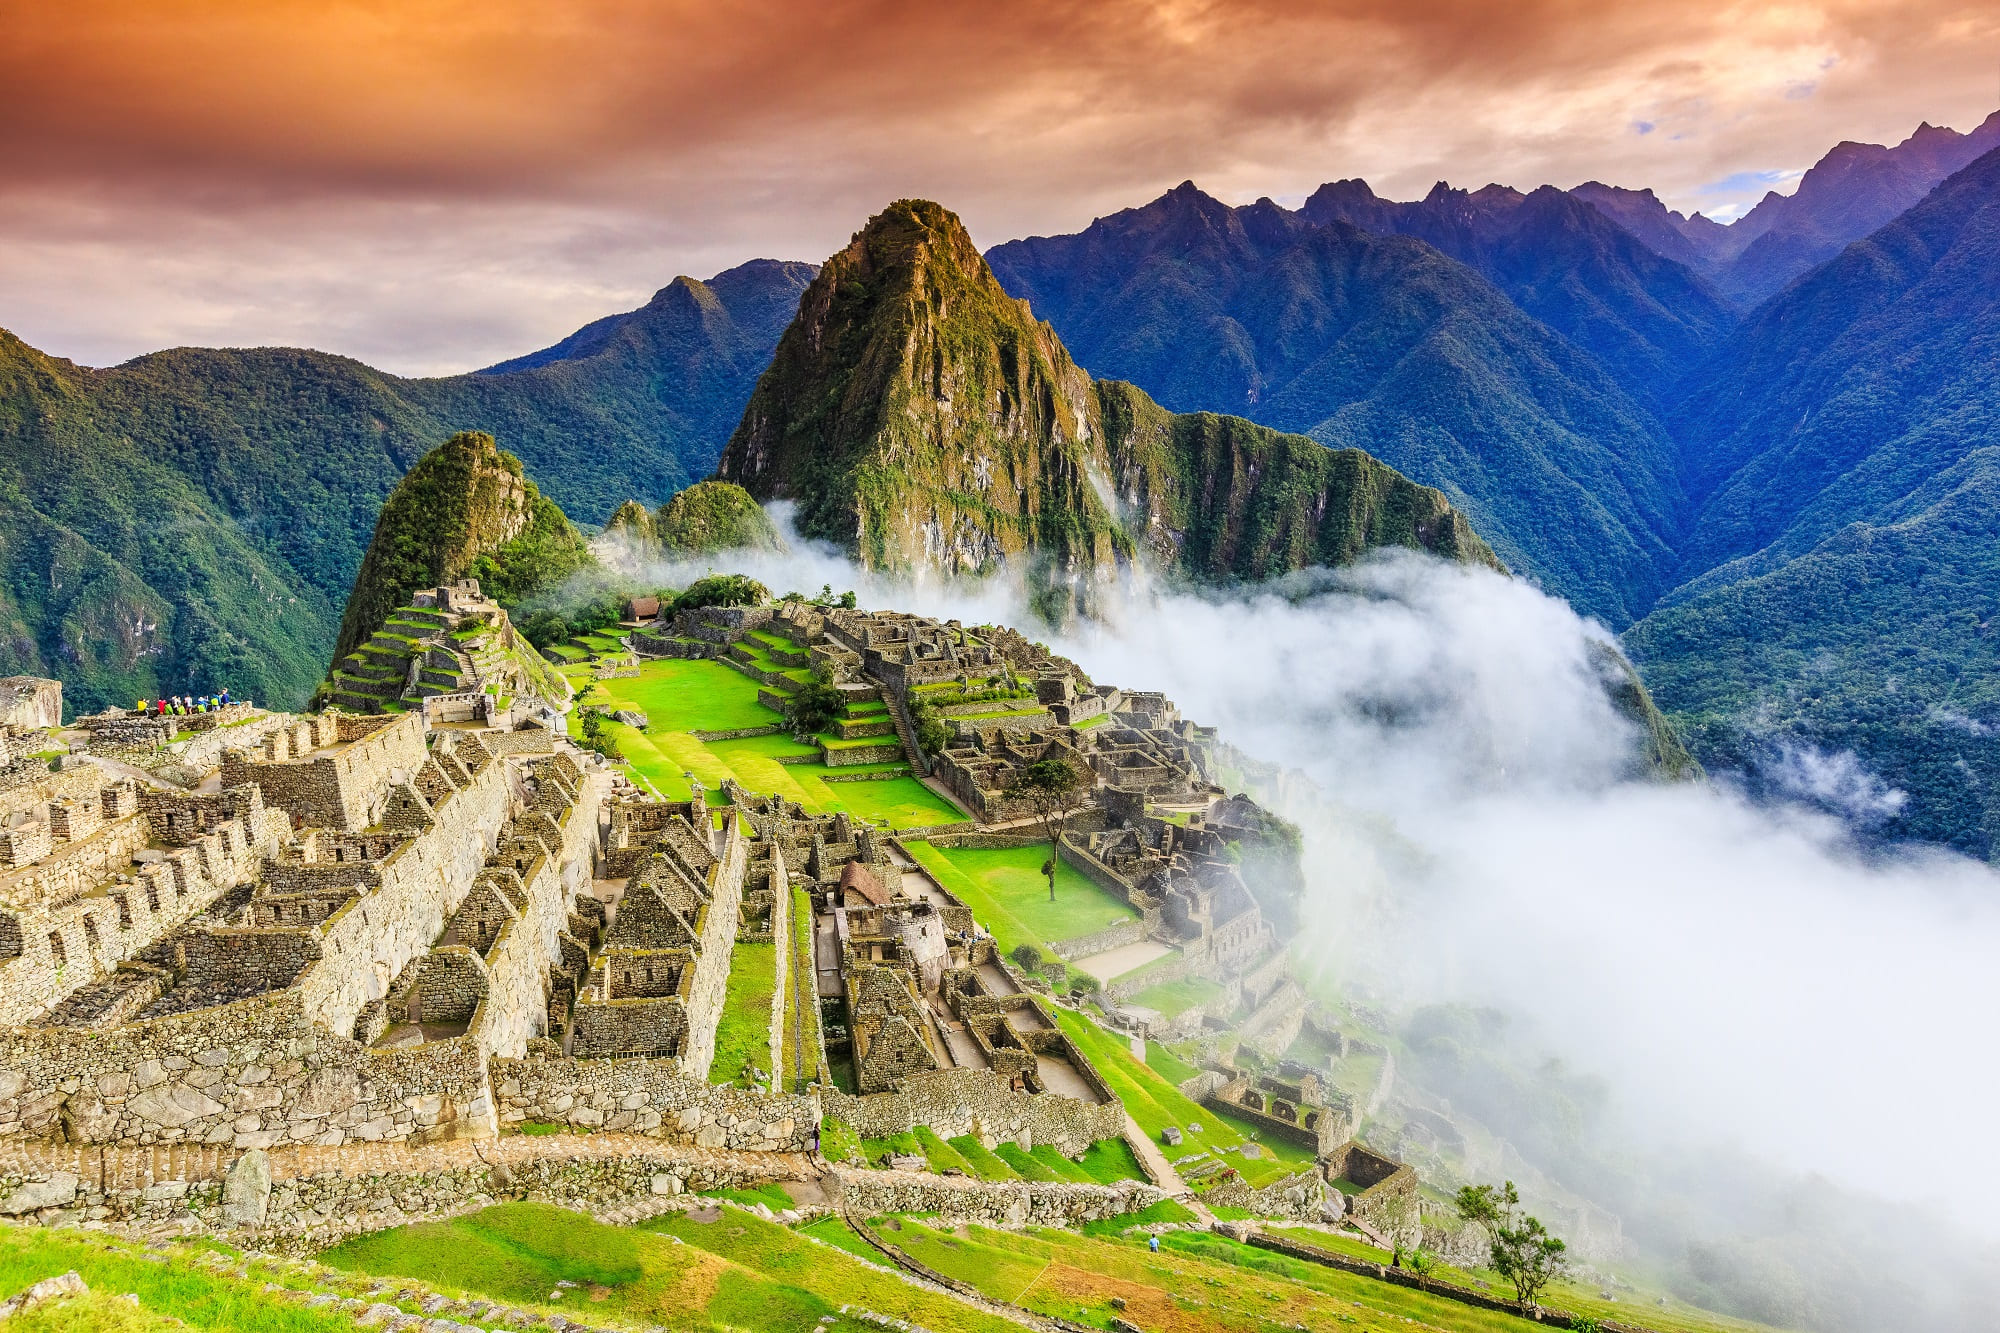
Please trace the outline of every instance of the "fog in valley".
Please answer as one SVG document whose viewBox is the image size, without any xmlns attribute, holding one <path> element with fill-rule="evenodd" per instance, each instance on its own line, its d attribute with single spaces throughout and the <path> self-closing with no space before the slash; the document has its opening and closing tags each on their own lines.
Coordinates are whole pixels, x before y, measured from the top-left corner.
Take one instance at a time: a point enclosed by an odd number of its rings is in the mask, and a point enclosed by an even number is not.
<svg viewBox="0 0 2000 1333">
<path fill-rule="evenodd" d="M 1761 1319 L 1833 1329 L 1984 1327 L 2000 1285 L 2000 1141 L 1991 1131 L 2000 1085 L 1988 1026 L 2000 1007 L 2000 877 L 1962 857 L 1863 839 L 1860 830 L 1891 828 L 1899 797 L 1847 755 L 1775 750 L 1756 786 L 1794 799 L 1751 798 L 1729 779 L 1663 784 L 1638 772 L 1640 732 L 1611 705 L 1602 674 L 1607 633 L 1522 581 L 1400 552 L 1234 594 L 1169 591 L 1138 580 L 1101 592 L 1099 617 L 1038 634 L 1100 681 L 1165 693 L 1251 760 L 1251 793 L 1301 827 L 1309 888 L 1294 954 L 1327 1001 L 1357 1003 L 1400 1039 L 1398 1092 L 1467 1125 L 1478 1178 L 1518 1175 L 1561 1232 L 1565 1201 L 1585 1198 L 1617 1217 L 1637 1259 L 1690 1298 Z M 861 604 L 1034 629 L 1018 586 L 887 581 L 795 538 L 787 554 L 746 552 L 647 573 L 675 587 L 711 569 L 753 573 L 777 593 L 856 590 Z"/>
</svg>

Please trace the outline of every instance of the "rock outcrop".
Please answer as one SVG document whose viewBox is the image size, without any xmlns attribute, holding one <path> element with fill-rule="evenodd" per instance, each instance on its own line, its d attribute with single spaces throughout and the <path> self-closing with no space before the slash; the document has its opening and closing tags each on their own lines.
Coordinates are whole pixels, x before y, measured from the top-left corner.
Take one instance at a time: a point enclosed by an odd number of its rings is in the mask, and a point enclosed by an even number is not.
<svg viewBox="0 0 2000 1333">
<path fill-rule="evenodd" d="M 982 574 L 1012 563 L 1028 567 L 1045 588 L 1082 595 L 1093 573 L 1141 558 L 1162 569 L 1206 579 L 1267 576 L 1306 565 L 1342 563 L 1379 544 L 1420 547 L 1451 559 L 1499 563 L 1440 492 L 1420 486 L 1359 450 L 1334 450 L 1233 417 L 1167 412 L 1130 384 L 1092 381 L 1048 326 L 1002 290 L 956 216 L 932 202 L 901 200 L 870 221 L 811 283 L 719 464 L 718 474 L 761 500 L 794 500 L 801 533 L 845 545 L 870 567 Z"/>
</svg>

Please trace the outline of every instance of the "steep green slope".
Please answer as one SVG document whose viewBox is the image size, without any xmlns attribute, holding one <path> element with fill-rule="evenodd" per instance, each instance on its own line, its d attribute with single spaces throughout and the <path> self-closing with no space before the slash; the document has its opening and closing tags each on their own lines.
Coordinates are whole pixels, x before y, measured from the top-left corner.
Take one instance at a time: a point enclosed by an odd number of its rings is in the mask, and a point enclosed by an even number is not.
<svg viewBox="0 0 2000 1333">
<path fill-rule="evenodd" d="M 520 460 L 500 450 L 490 434 L 462 431 L 430 452 L 404 476 L 383 505 L 344 611 L 334 657 L 345 655 L 370 636 L 418 590 L 448 584 L 467 577 L 480 578 L 483 592 L 504 603 L 515 603 L 592 563 L 584 541 L 559 508 L 525 478 Z"/>
<path fill-rule="evenodd" d="M 1685 512 L 1673 451 L 1657 422 L 1578 346 L 1527 315 L 1490 281 L 1426 244 L 1405 237 L 1373 235 L 1333 216 L 1317 225 L 1268 203 L 1233 210 L 1186 184 L 1150 205 L 1104 218 L 1077 236 L 1033 239 L 994 248 L 991 258 L 1008 289 L 1033 301 L 1094 371 L 1132 380 L 1174 410 L 1220 409 L 1377 456 L 1411 478 L 1443 490 L 1507 562 L 1617 626 L 1642 612 L 1666 585 Z"/>
<path fill-rule="evenodd" d="M 1911 797 L 1893 832 L 1948 842 L 1983 855 L 1993 851 L 1999 671 L 1987 626 L 2000 595 L 2000 510 L 1994 408 L 2000 392 L 2000 150 L 1950 179 L 1923 203 L 1766 305 L 1692 386 L 1679 428 L 1701 504 L 1688 548 L 1688 581 L 1627 636 L 1666 708 L 1690 720 L 1708 754 L 1727 759 L 1779 738 L 1853 750 Z"/>
<path fill-rule="evenodd" d="M 297 349 L 176 349 L 97 371 L 45 356 L 0 332 L 0 485 L 13 484 L 0 528 L 5 551 L 2 666 L 64 679 L 72 705 L 87 710 L 149 694 L 192 692 L 218 685 L 285 707 L 305 702 L 335 646 L 339 617 L 382 503 L 397 479 L 431 446 L 465 428 L 497 433 L 551 487 L 551 497 L 595 522 L 629 495 L 656 504 L 708 472 L 812 271 L 809 266 L 758 261 L 702 283 L 680 278 L 641 310 L 600 321 L 561 345 L 477 375 L 404 381 L 348 359 Z"/>
<path fill-rule="evenodd" d="M 814 279 L 717 470 L 759 498 L 796 500 L 802 533 L 842 543 L 872 566 L 984 573 L 1004 563 L 1030 564 L 1051 591 L 1083 588 L 1081 576 L 1147 550 L 1160 567 L 1206 577 L 1259 576 L 1308 563 L 1339 562 L 1376 543 L 1412 544 L 1455 558 L 1493 562 L 1494 557 L 1443 497 L 1356 451 L 1331 451 L 1236 418 L 1172 415 L 1131 385 L 1092 382 L 1049 327 L 1004 292 L 954 216 L 933 203 L 902 200 L 873 219 Z"/>
<path fill-rule="evenodd" d="M 782 544 L 775 528 L 758 503 L 743 488 L 710 478 L 674 495 L 651 519 L 650 532 L 664 554 L 671 557 L 745 548 L 778 549 Z"/>
<path fill-rule="evenodd" d="M 70 711 L 88 711 L 140 697 L 228 688 L 238 697 L 297 703 L 309 693 L 322 667 L 335 612 L 324 592 L 234 521 L 175 465 L 184 460 L 132 436 L 125 403 L 101 392 L 91 373 L 36 352 L 0 332 L 0 624 L 0 671 L 62 678 Z M 197 403 L 177 400 L 167 418 L 176 423 L 200 422 Z M 227 452 L 206 462 L 229 485 Z"/>
</svg>

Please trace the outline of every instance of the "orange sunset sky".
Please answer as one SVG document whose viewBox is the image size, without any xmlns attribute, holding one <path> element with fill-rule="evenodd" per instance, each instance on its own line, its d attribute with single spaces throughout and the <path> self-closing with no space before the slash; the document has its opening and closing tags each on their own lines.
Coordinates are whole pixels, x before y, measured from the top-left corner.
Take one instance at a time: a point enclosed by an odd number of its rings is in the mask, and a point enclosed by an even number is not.
<svg viewBox="0 0 2000 1333">
<path fill-rule="evenodd" d="M 1727 216 L 1794 177 L 1841 138 L 1895 143 L 1923 120 L 1968 129 L 2000 104 L 2000 5 L 1936 0 L 1791 3 L 1355 0 L 1316 4 L 1133 0 L 650 4 L 429 0 L 376 3 L 0 1 L 0 325 L 55 354 L 99 365 L 172 343 L 312 344 L 410 374 L 465 369 L 551 342 L 592 317 L 636 304 L 680 271 L 704 276 L 753 256 L 821 260 L 889 198 L 923 194 L 960 211 L 981 243 L 1077 228 L 1190 178 L 1225 200 L 1298 202 L 1320 182 L 1359 175 L 1392 198 L 1416 197 L 1434 182 L 1653 186 L 1672 206 Z"/>
</svg>

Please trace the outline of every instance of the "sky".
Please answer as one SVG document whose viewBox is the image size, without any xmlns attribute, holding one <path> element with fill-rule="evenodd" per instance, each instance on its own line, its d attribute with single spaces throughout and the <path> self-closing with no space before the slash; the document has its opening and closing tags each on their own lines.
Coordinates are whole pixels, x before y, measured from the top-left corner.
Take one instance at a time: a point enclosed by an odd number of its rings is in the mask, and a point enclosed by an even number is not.
<svg viewBox="0 0 2000 1333">
<path fill-rule="evenodd" d="M 1650 186 L 1674 207 L 1727 216 L 1782 188 L 1840 139 L 1895 143 L 1922 121 L 1969 129 L 2000 103 L 2000 8 L 1961 0 L 1801 0 L 1791 3 L 1408 0 L 1084 0 L 669 3 L 478 0 L 0 0 L 0 325 L 46 351 L 96 366 L 177 344 L 318 346 L 406 374 L 465 370 L 551 343 L 596 316 L 637 305 L 680 272 L 703 278 L 752 257 L 821 260 L 890 199 L 929 196 L 960 212 L 981 244 L 1072 230 L 1191 179 L 1224 200 L 1299 202 L 1320 182 L 1359 175 L 1389 198 L 1417 197 L 1435 182 Z"/>
</svg>

